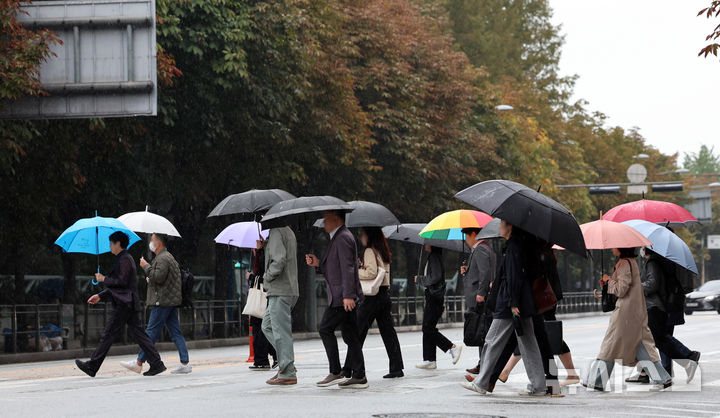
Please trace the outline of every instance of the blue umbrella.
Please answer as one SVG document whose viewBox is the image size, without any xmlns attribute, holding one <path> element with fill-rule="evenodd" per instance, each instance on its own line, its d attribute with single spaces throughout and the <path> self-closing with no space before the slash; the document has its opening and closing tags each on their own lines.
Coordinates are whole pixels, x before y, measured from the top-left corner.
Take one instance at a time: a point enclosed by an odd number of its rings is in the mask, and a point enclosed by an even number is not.
<svg viewBox="0 0 720 418">
<path fill-rule="evenodd" d="M 693 256 L 687 244 L 679 237 L 665 227 L 657 224 L 642 220 L 629 220 L 622 223 L 633 228 L 650 240 L 653 245 L 651 249 L 659 255 L 673 262 L 686 269 L 698 274 L 698 270 Z"/>
<path fill-rule="evenodd" d="M 95 217 L 81 219 L 75 222 L 72 226 L 65 230 L 55 242 L 55 244 L 62 248 L 64 252 L 71 253 L 82 253 L 98 255 L 98 273 L 99 271 L 99 255 L 110 251 L 109 236 L 113 233 L 119 231 L 125 233 L 129 239 L 128 249 L 133 244 L 141 239 L 138 235 L 133 232 L 120 221 L 114 218 L 107 218 L 96 216 Z M 93 280 L 94 284 L 98 283 Z"/>
</svg>

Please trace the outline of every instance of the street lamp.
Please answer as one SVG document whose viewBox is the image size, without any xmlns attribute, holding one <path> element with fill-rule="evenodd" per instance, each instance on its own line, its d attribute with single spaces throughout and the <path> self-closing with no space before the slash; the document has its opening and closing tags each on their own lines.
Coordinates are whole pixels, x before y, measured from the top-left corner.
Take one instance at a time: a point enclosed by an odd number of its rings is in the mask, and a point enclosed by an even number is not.
<svg viewBox="0 0 720 418">
<path fill-rule="evenodd" d="M 514 110 L 514 107 L 504 104 L 502 104 L 495 107 L 497 111 L 505 111 Z"/>
<path fill-rule="evenodd" d="M 638 154 L 632 157 L 635 159 L 648 159 L 649 157 L 650 156 L 644 153 L 640 153 L 642 154 Z"/>
</svg>

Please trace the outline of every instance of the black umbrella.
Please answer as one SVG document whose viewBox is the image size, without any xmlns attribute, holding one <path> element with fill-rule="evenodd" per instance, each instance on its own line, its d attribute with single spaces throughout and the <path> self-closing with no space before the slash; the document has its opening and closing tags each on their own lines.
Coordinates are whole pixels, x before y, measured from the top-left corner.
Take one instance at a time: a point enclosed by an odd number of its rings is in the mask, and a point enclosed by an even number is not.
<svg viewBox="0 0 720 418">
<path fill-rule="evenodd" d="M 351 201 L 347 202 L 354 210 L 346 215 L 345 225 L 350 228 L 373 227 L 382 227 L 390 225 L 397 225 L 401 223 L 392 212 L 384 206 L 377 203 L 362 201 Z M 321 228 L 325 225 L 323 219 L 318 219 L 314 224 L 315 227 Z"/>
<path fill-rule="evenodd" d="M 310 220 L 314 220 L 319 212 L 332 211 L 350 212 L 354 209 L 349 204 L 342 200 L 331 196 L 308 196 L 283 201 L 272 206 L 261 220 L 262 228 L 267 229 L 275 228 L 290 225 L 304 225 Z"/>
<path fill-rule="evenodd" d="M 542 239 L 560 246 L 586 257 L 587 250 L 580 227 L 572 213 L 562 205 L 537 191 L 515 182 L 504 180 L 489 180 L 474 185 L 456 194 L 455 197 L 474 206 L 480 210 L 495 217 L 500 218 Z"/>
<path fill-rule="evenodd" d="M 408 242 L 421 245 L 425 245 L 425 244 L 457 252 L 463 252 L 467 250 L 467 247 L 464 240 L 442 240 L 426 239 L 419 236 L 420 231 L 427 225 L 424 223 L 408 223 L 404 224 L 387 226 L 382 229 L 385 236 L 389 239 Z"/>
<path fill-rule="evenodd" d="M 247 220 L 253 220 L 257 218 L 256 215 L 267 210 L 277 203 L 297 197 L 283 190 L 279 189 L 261 190 L 253 189 L 246 192 L 230 195 L 221 201 L 211 212 L 208 217 L 236 214 L 246 215 Z"/>
</svg>

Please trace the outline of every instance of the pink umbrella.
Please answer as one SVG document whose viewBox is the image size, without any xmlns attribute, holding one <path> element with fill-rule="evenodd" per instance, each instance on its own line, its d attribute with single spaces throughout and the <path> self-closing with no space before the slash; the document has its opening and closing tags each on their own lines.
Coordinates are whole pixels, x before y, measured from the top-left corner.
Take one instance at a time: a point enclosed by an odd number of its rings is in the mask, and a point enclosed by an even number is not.
<svg viewBox="0 0 720 418">
<path fill-rule="evenodd" d="M 647 246 L 653 246 L 647 238 L 630 226 L 615 222 L 602 219 L 600 220 L 591 222 L 580 225 L 587 249 L 633 248 Z"/>
<path fill-rule="evenodd" d="M 661 224 L 668 224 L 671 226 L 683 226 L 689 224 L 699 224 L 698 220 L 684 208 L 676 204 L 669 202 L 643 199 L 641 200 L 627 203 L 614 207 L 605 214 L 601 219 L 617 222 L 623 222 L 631 220 L 643 220 L 654 223 Z"/>
</svg>

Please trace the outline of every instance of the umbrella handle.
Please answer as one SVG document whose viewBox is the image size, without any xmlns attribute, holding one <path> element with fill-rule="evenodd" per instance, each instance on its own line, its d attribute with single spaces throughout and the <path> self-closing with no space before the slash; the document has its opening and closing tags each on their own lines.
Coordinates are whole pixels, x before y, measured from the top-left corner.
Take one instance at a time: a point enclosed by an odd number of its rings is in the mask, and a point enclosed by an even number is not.
<svg viewBox="0 0 720 418">
<path fill-rule="evenodd" d="M 95 285 L 99 285 L 99 283 L 94 277 L 92 280 L 92 284 Z M 98 265 L 97 269 L 97 273 L 100 273 L 100 266 Z"/>
</svg>

